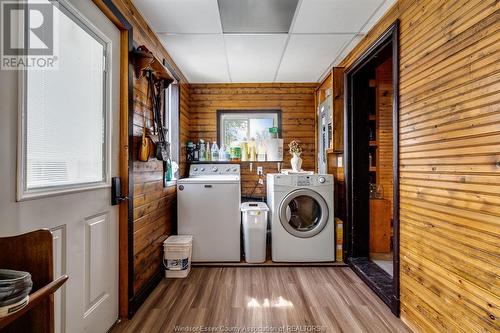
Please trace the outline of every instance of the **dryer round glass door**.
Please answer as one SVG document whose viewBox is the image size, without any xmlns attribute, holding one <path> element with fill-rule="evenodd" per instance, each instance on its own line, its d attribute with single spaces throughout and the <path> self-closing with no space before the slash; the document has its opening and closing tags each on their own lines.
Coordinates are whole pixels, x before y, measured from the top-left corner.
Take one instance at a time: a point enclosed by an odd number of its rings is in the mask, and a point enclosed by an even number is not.
<svg viewBox="0 0 500 333">
<path fill-rule="evenodd" d="M 313 190 L 307 189 L 298 189 L 287 194 L 281 203 L 279 210 L 279 215 L 280 221 L 285 230 L 294 236 L 304 238 L 309 238 L 314 236 L 321 232 L 328 222 L 328 207 L 326 202 L 322 196 Z"/>
</svg>

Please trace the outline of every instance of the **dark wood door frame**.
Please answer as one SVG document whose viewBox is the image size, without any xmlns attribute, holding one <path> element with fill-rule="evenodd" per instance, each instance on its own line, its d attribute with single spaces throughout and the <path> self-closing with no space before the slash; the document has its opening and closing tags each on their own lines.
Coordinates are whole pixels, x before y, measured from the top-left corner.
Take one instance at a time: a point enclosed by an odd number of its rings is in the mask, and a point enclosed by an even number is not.
<svg viewBox="0 0 500 333">
<path fill-rule="evenodd" d="M 399 20 L 397 20 L 346 70 L 344 83 L 345 93 L 344 127 L 345 131 L 344 136 L 346 195 L 347 210 L 346 215 L 346 232 L 344 238 L 346 261 L 350 266 L 385 303 L 390 307 L 392 312 L 398 316 L 400 312 L 399 249 Z M 376 58 L 380 52 L 390 46 L 392 53 L 393 114 L 393 184 L 394 188 L 393 195 L 393 272 L 392 287 L 388 292 L 378 286 L 372 278 L 366 274 L 360 266 L 353 259 L 360 256 L 362 251 L 357 251 L 355 242 L 360 238 L 359 227 L 356 223 L 357 214 L 367 214 L 359 207 L 355 207 L 354 203 L 359 200 L 359 193 L 353 193 L 353 187 L 358 181 L 353 161 L 357 147 L 353 147 L 353 135 L 355 123 L 353 115 L 355 102 L 353 98 L 354 85 L 353 78 L 355 74 L 359 74 L 362 69 Z M 365 202 L 368 194 L 362 194 L 366 196 Z"/>
</svg>

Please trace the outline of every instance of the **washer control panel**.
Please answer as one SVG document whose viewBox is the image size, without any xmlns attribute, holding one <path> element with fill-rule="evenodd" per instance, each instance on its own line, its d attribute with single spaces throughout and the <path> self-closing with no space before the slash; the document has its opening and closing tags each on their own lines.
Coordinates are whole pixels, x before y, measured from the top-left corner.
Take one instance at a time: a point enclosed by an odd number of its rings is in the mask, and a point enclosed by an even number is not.
<svg viewBox="0 0 500 333">
<path fill-rule="evenodd" d="M 240 164 L 191 164 L 189 172 L 189 177 L 200 176 L 204 176 L 219 175 L 223 176 L 225 175 L 232 176 L 230 175 L 236 176 L 240 176 Z"/>
</svg>

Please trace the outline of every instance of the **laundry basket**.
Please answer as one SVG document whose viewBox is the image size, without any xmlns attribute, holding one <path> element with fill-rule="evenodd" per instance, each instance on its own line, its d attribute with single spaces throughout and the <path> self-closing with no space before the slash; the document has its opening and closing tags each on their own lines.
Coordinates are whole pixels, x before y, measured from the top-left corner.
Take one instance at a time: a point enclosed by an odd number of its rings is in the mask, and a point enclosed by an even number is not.
<svg viewBox="0 0 500 333">
<path fill-rule="evenodd" d="M 267 225 L 268 206 L 262 202 L 247 202 L 242 204 L 241 209 L 243 216 L 242 221 L 243 227 L 245 260 L 249 263 L 261 263 L 266 261 L 266 247 Z"/>
<path fill-rule="evenodd" d="M 193 237 L 189 235 L 181 235 L 179 236 L 169 236 L 164 242 L 164 258 L 163 262 L 165 269 L 165 276 L 168 278 L 183 278 L 187 277 L 190 271 L 191 267 L 192 245 Z"/>
</svg>

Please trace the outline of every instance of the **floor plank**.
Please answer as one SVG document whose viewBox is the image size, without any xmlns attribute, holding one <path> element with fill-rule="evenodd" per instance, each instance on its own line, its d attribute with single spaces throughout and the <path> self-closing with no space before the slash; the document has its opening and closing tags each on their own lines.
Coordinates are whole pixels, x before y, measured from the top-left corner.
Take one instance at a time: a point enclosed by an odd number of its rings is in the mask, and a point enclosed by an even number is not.
<svg viewBox="0 0 500 333">
<path fill-rule="evenodd" d="M 164 279 L 157 287 L 132 319 L 121 323 L 111 331 L 112 333 L 139 332 L 186 332 L 190 331 L 235 332 L 244 328 L 248 331 L 264 332 L 297 331 L 301 329 L 310 332 L 318 331 L 325 332 L 411 332 L 400 319 L 395 317 L 380 299 L 347 267 L 194 267 L 187 279 Z"/>
</svg>

